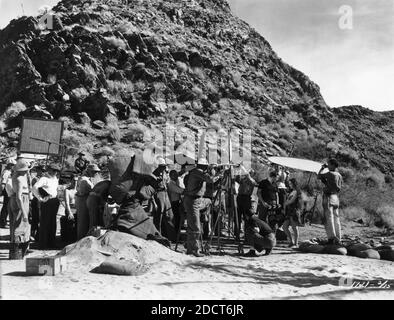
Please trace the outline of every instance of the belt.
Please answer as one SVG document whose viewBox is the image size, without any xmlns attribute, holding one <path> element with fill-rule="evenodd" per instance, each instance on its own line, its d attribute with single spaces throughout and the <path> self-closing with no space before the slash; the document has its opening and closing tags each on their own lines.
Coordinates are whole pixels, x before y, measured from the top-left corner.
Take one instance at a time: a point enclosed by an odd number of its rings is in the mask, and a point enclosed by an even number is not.
<svg viewBox="0 0 394 320">
<path fill-rule="evenodd" d="M 94 192 L 90 192 L 90 194 L 88 195 L 92 196 L 101 197 L 101 194 Z"/>
</svg>

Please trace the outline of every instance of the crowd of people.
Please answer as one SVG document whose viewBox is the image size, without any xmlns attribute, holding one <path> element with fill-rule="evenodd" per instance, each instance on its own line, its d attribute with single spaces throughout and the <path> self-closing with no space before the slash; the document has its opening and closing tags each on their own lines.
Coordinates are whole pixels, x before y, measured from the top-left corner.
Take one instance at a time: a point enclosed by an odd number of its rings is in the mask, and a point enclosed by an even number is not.
<svg viewBox="0 0 394 320">
<path fill-rule="evenodd" d="M 237 214 L 230 217 L 233 221 L 233 233 L 238 242 L 243 237 L 250 249 L 246 256 L 257 256 L 257 252 L 268 255 L 276 245 L 276 235 L 278 228 L 284 228 L 290 247 L 297 248 L 299 239 L 299 227 L 303 225 L 302 216 L 305 209 L 305 202 L 297 180 L 290 177 L 290 173 L 279 166 L 274 166 L 269 170 L 267 178 L 257 183 L 253 170 L 248 172 L 242 165 L 237 166 L 232 181 L 227 173 L 232 169 L 227 166 L 211 166 L 205 159 L 201 159 L 189 170 L 183 165 L 180 171 L 170 170 L 163 157 L 158 159 L 156 168 L 149 174 L 136 172 L 133 168 L 136 156 L 132 158 L 129 166 L 124 174 L 116 181 L 103 179 L 100 168 L 87 160 L 82 152 L 75 161 L 75 170 L 65 188 L 60 188 L 59 183 L 61 168 L 54 163 L 45 167 L 33 164 L 22 158 L 10 159 L 5 163 L 1 178 L 3 205 L 0 216 L 0 227 L 5 228 L 8 215 L 10 223 L 10 259 L 22 258 L 28 252 L 30 243 L 36 242 L 39 248 L 43 250 L 56 248 L 57 218 L 60 205 L 64 207 L 62 231 L 68 235 L 62 239 L 72 242 L 83 238 L 96 228 L 100 227 L 129 233 L 147 240 L 153 240 L 170 247 L 172 243 L 179 242 L 182 229 L 186 228 L 186 253 L 198 257 L 203 256 L 202 243 L 214 235 L 219 236 L 227 218 L 223 211 L 229 214 L 226 208 L 232 206 Z M 324 183 L 323 205 L 325 214 L 327 235 L 331 243 L 340 242 L 341 236 L 338 210 L 339 206 L 338 194 L 341 188 L 342 178 L 336 169 L 339 164 L 331 158 L 318 174 L 319 179 Z M 104 214 L 109 202 L 116 209 L 109 217 Z"/>
</svg>

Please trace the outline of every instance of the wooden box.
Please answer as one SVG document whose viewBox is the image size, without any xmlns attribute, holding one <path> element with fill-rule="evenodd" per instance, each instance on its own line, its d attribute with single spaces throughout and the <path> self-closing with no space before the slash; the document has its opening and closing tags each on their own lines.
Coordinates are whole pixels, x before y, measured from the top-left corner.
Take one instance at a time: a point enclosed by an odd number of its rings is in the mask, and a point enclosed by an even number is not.
<svg viewBox="0 0 394 320">
<path fill-rule="evenodd" d="M 40 257 L 36 257 L 26 258 L 26 273 L 33 275 L 42 275 L 53 276 L 63 272 L 67 269 L 67 261 L 66 257 L 62 256 L 44 256 Z"/>
</svg>

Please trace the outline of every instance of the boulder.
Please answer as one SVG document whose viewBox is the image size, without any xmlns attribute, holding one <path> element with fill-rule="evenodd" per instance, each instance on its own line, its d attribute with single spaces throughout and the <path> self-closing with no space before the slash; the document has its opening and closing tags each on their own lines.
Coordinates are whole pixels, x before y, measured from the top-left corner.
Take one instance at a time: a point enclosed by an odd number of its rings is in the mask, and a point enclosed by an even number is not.
<svg viewBox="0 0 394 320">
<path fill-rule="evenodd" d="M 99 266 L 92 270 L 92 272 L 97 273 L 103 274 L 122 275 L 126 276 L 137 275 L 144 273 L 143 269 L 141 268 L 141 264 L 136 261 L 132 260 L 110 260 L 102 262 Z"/>
<path fill-rule="evenodd" d="M 171 54 L 175 61 L 180 61 L 184 63 L 188 63 L 189 59 L 189 58 L 188 54 L 184 51 L 178 51 L 176 52 L 172 52 Z"/>
<path fill-rule="evenodd" d="M 310 253 L 321 253 L 324 251 L 325 247 L 322 245 L 317 244 L 307 241 L 300 244 L 299 249 L 301 252 Z"/>
<path fill-rule="evenodd" d="M 324 248 L 323 254 L 324 253 L 338 255 L 347 255 L 347 250 L 345 247 L 338 245 L 326 245 Z"/>
<path fill-rule="evenodd" d="M 358 244 L 354 244 L 347 247 L 348 255 L 353 256 L 357 256 L 357 253 L 361 251 L 366 251 L 364 250 L 372 249 L 372 247 L 370 245 L 362 243 L 356 243 Z"/>
<path fill-rule="evenodd" d="M 368 249 L 366 250 L 357 252 L 355 256 L 360 258 L 373 259 L 380 259 L 380 255 L 378 251 L 373 249 Z"/>
<path fill-rule="evenodd" d="M 394 250 L 381 250 L 380 252 L 379 250 L 380 259 L 390 261 L 394 261 Z"/>
</svg>

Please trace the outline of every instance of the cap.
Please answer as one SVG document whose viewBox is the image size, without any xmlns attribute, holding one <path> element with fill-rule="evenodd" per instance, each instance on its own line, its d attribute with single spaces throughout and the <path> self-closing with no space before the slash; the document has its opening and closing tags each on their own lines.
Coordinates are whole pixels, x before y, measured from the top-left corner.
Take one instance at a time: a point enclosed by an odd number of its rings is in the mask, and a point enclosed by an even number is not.
<svg viewBox="0 0 394 320">
<path fill-rule="evenodd" d="M 83 152 L 79 152 L 78 155 L 85 155 L 85 153 Z"/>
<path fill-rule="evenodd" d="M 16 162 L 16 163 L 14 167 L 14 171 L 18 172 L 27 171 L 31 168 L 29 168 L 29 164 L 26 160 L 20 159 Z"/>
</svg>

